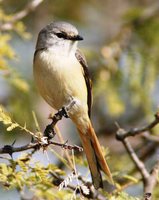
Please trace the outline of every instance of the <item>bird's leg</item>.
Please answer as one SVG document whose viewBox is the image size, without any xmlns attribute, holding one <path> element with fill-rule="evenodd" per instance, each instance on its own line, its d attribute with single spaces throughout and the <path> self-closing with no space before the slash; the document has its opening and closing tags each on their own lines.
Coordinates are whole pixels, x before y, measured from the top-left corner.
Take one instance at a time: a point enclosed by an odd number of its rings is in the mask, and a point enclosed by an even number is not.
<svg viewBox="0 0 159 200">
<path fill-rule="evenodd" d="M 69 113 L 69 111 L 76 102 L 73 98 L 72 100 L 67 106 L 63 107 L 56 113 L 55 114 L 51 119 L 52 119 L 52 123 L 46 126 L 44 133 L 44 137 L 47 137 L 49 141 L 51 139 L 55 136 L 55 133 L 56 135 L 54 128 L 57 122 L 63 118 L 61 117 L 69 118 L 68 111 Z"/>
<path fill-rule="evenodd" d="M 44 131 L 44 137 L 47 137 L 48 139 L 49 140 L 53 138 L 56 134 L 52 125 L 52 123 L 48 125 L 47 125 Z"/>
<path fill-rule="evenodd" d="M 61 109 L 56 113 L 55 114 L 51 119 L 52 119 L 52 120 L 51 124 L 47 125 L 44 132 L 44 137 L 47 137 L 49 141 L 51 139 L 55 136 L 55 133 L 56 135 L 54 128 L 57 122 L 62 119 L 63 116 L 68 118 L 68 116 L 66 112 L 64 107 Z"/>
</svg>

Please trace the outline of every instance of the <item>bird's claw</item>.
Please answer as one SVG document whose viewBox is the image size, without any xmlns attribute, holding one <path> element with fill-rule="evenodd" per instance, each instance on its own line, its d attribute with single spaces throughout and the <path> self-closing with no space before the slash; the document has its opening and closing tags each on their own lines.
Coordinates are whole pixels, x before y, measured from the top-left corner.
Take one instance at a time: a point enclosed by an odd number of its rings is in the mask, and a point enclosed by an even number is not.
<svg viewBox="0 0 159 200">
<path fill-rule="evenodd" d="M 55 135 L 56 134 L 53 127 L 52 128 L 52 124 L 48 124 L 50 125 L 47 125 L 44 132 L 44 136 L 48 138 L 48 140 L 52 139 Z"/>
<path fill-rule="evenodd" d="M 64 107 L 62 107 L 61 112 L 61 113 L 65 118 L 69 118 L 69 116 L 66 108 Z"/>
</svg>

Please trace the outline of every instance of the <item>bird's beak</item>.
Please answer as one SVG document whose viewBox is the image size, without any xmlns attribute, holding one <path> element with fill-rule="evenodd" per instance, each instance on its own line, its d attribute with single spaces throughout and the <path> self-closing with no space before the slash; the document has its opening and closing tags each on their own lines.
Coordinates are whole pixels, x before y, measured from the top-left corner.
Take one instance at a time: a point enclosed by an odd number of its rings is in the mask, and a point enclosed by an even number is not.
<svg viewBox="0 0 159 200">
<path fill-rule="evenodd" d="M 79 35 L 74 35 L 76 36 L 71 36 L 69 39 L 73 41 L 78 41 L 83 40 L 83 37 Z"/>
<path fill-rule="evenodd" d="M 83 38 L 83 37 L 79 35 L 78 35 L 74 38 L 79 41 L 84 39 Z"/>
</svg>

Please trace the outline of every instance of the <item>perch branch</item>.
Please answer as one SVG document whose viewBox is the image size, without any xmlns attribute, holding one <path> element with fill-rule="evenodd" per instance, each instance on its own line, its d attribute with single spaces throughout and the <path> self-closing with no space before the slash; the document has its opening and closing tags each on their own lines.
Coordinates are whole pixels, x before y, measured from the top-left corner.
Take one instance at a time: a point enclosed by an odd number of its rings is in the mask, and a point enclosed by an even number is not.
<svg viewBox="0 0 159 200">
<path fill-rule="evenodd" d="M 38 142 L 33 143 L 29 143 L 29 144 L 18 147 L 14 147 L 13 145 L 5 145 L 4 147 L 0 148 L 0 154 L 7 154 L 12 155 L 14 153 L 23 151 L 27 150 L 32 149 L 36 150 L 42 148 L 42 147 L 46 147 L 50 145 L 53 145 L 58 146 L 64 149 L 72 150 L 73 149 L 77 151 L 82 151 L 84 150 L 80 147 L 76 145 L 69 145 L 68 146 L 67 141 L 64 143 L 60 143 L 51 141 L 47 141 L 49 142 L 45 144 L 42 144 Z"/>
<path fill-rule="evenodd" d="M 64 149 L 70 150 L 74 150 L 83 151 L 83 148 L 80 147 L 76 145 L 68 145 L 67 142 L 69 141 L 64 142 L 64 140 L 60 143 L 52 141 L 49 140 L 54 136 L 55 133 L 54 128 L 56 124 L 63 116 L 68 117 L 67 112 L 69 112 L 69 111 L 76 102 L 73 99 L 70 104 L 63 108 L 58 111 L 52 118 L 52 123 L 46 127 L 45 131 L 44 132 L 44 137 L 39 138 L 36 138 L 37 141 L 33 143 L 34 142 L 30 142 L 29 144 L 19 147 L 14 147 L 15 142 L 11 145 L 5 145 L 4 147 L 0 148 L 0 154 L 4 154 L 6 153 L 11 155 L 16 152 L 25 151 L 23 150 L 35 149 L 33 150 L 39 149 L 42 147 L 44 148 L 50 145 L 54 145 L 62 147 Z M 56 127 L 56 131 L 58 130 Z M 48 134 L 52 134 L 51 136 Z M 47 132 L 50 131 L 52 132 Z M 49 126 L 49 130 L 48 128 Z"/>
<path fill-rule="evenodd" d="M 56 125 L 58 121 L 62 119 L 62 117 L 64 117 L 69 118 L 68 113 L 72 107 L 73 107 L 76 102 L 73 98 L 72 101 L 66 106 L 61 109 L 56 113 L 55 113 L 53 117 L 51 117 L 52 121 L 52 123 L 48 125 L 47 126 L 44 132 L 44 137 L 45 135 L 48 139 L 48 140 L 52 139 L 55 135 L 56 133 L 61 143 L 64 143 L 64 140 L 60 131 Z M 66 159 L 67 159 L 69 164 L 72 169 L 74 168 L 71 157 L 70 156 L 68 152 L 68 151 L 63 152 L 65 153 Z"/>
</svg>

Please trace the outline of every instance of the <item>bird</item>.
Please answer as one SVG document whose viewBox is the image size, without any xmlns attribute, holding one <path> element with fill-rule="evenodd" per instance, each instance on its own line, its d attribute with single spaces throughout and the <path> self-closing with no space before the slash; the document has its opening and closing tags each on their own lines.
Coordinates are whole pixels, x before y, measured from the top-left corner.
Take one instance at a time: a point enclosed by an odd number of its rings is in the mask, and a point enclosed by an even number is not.
<svg viewBox="0 0 159 200">
<path fill-rule="evenodd" d="M 89 75 L 88 66 L 85 57 L 81 51 L 77 46 L 79 41 L 83 40 L 83 37 L 80 36 L 76 27 L 68 22 L 60 21 L 55 21 L 47 25 L 39 32 L 35 49 L 33 64 L 33 71 L 35 82 L 39 91 L 41 95 L 50 106 L 56 110 L 58 110 L 66 106 L 74 99 L 76 103 L 69 111 L 69 117 L 75 125 L 78 131 L 81 141 L 88 163 L 91 174 L 93 184 L 95 189 L 102 188 L 103 184 L 101 172 L 102 171 L 108 176 L 109 180 L 112 180 L 112 175 L 102 152 L 101 146 L 99 142 L 94 129 L 90 118 L 91 114 L 92 100 L 92 84 Z"/>
</svg>

